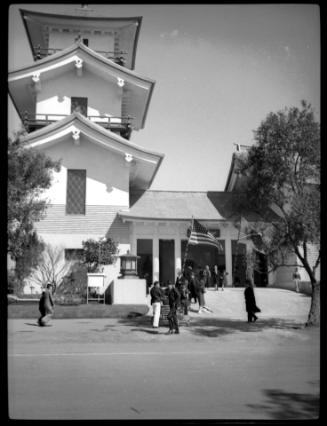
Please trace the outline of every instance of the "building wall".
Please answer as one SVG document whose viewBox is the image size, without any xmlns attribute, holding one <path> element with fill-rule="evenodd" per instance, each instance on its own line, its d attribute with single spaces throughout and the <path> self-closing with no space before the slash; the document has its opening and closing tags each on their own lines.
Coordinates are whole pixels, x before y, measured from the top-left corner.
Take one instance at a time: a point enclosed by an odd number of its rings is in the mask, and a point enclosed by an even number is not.
<svg viewBox="0 0 327 426">
<path fill-rule="evenodd" d="M 42 89 L 37 95 L 36 114 L 58 114 L 71 115 L 71 97 L 84 97 L 88 98 L 88 107 L 87 116 L 93 116 L 104 115 L 121 117 L 122 88 L 117 85 L 116 78 L 110 82 L 106 81 L 86 70 L 84 65 L 81 77 L 76 75 L 76 69 L 72 66 L 71 71 L 65 73 L 42 84 L 42 75 L 41 78 Z M 59 115 L 57 119 L 61 119 Z"/>
<path fill-rule="evenodd" d="M 157 222 L 146 221 L 131 223 L 131 233 L 130 237 L 131 245 L 131 249 L 133 253 L 137 253 L 137 239 L 153 239 L 153 257 L 152 261 L 153 269 L 153 275 L 152 280 L 155 281 L 159 279 L 159 240 L 162 239 L 174 240 L 175 254 L 175 280 L 177 275 L 177 270 L 182 268 L 183 260 L 181 254 L 181 241 L 187 239 L 187 230 L 190 225 L 191 221 L 179 222 L 174 222 L 170 221 L 164 222 Z M 231 223 L 225 222 L 218 225 L 215 223 L 207 223 L 206 226 L 210 229 L 220 229 L 220 236 L 219 240 L 225 240 L 225 260 L 226 270 L 229 274 L 227 278 L 228 285 L 232 285 L 232 252 L 231 239 L 237 239 L 237 230 Z"/>
<path fill-rule="evenodd" d="M 298 265 L 298 271 L 300 274 L 300 290 L 301 292 L 310 294 L 312 292 L 310 279 L 306 271 L 301 265 L 300 261 L 295 254 L 290 254 L 288 261 L 288 266 L 283 266 L 279 267 L 276 271 L 276 278 L 274 284 L 274 286 L 291 290 L 295 290 L 295 285 L 292 278 L 293 273 L 295 269 L 294 265 Z M 313 266 L 316 261 L 318 255 L 318 251 L 316 246 L 312 245 L 308 245 L 308 257 L 310 265 Z M 318 267 L 316 271 L 316 280 L 320 282 L 320 267 Z M 303 251 L 300 249 L 301 255 Z"/>
<path fill-rule="evenodd" d="M 124 156 L 99 146 L 87 140 L 85 136 L 81 134 L 78 147 L 74 144 L 74 140 L 70 135 L 63 141 L 47 148 L 43 152 L 47 155 L 56 160 L 61 159 L 61 169 L 59 173 L 54 172 L 52 185 L 50 189 L 45 192 L 43 196 L 47 198 L 52 205 L 64 205 L 66 202 L 66 191 L 67 169 L 85 169 L 87 174 L 86 189 L 86 206 L 125 206 L 127 209 L 129 205 L 129 171 L 125 164 Z"/>
<path fill-rule="evenodd" d="M 49 202 L 44 219 L 35 224 L 38 233 L 44 242 L 58 248 L 61 252 L 60 268 L 65 264 L 64 249 L 82 249 L 82 242 L 91 238 L 97 240 L 105 236 L 117 242 L 121 254 L 125 253 L 130 247 L 129 240 L 129 224 L 122 222 L 117 212 L 129 208 L 129 171 L 122 156 L 91 143 L 81 134 L 80 145 L 76 146 L 72 137 L 68 136 L 64 141 L 44 149 L 45 154 L 54 159 L 61 159 L 62 163 L 61 172 L 53 174 L 53 186 L 42 195 Z M 67 169 L 86 169 L 86 208 L 85 215 L 66 215 L 66 193 Z M 119 259 L 115 265 L 105 267 L 105 282 L 106 286 L 119 275 Z M 32 282 L 32 276 L 26 283 L 26 291 L 28 291 Z"/>
<path fill-rule="evenodd" d="M 87 32 L 81 30 L 81 38 L 87 38 L 89 41 L 88 47 L 96 51 L 114 51 L 114 33 L 107 31 L 106 34 L 99 34 Z M 53 30 L 49 32 L 49 48 L 64 49 L 72 45 L 80 32 L 65 32 Z"/>
</svg>

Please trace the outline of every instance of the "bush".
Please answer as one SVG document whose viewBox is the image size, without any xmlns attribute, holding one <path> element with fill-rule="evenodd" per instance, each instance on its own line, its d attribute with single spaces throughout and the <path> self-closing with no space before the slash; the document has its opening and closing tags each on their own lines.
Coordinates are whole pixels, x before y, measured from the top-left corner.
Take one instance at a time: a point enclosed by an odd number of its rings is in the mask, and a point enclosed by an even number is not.
<svg viewBox="0 0 327 426">
<path fill-rule="evenodd" d="M 63 278 L 62 283 L 58 286 L 56 291 L 58 299 L 63 296 L 64 296 L 63 300 L 68 297 L 78 296 L 81 299 L 86 298 L 87 280 L 87 267 L 82 264 L 77 263 L 72 266 L 70 273 Z"/>
<path fill-rule="evenodd" d="M 11 270 L 7 272 L 7 284 L 8 282 L 7 289 L 7 293 L 10 294 L 17 294 L 22 293 L 24 285 L 23 282 L 18 279 L 13 270 Z"/>
</svg>

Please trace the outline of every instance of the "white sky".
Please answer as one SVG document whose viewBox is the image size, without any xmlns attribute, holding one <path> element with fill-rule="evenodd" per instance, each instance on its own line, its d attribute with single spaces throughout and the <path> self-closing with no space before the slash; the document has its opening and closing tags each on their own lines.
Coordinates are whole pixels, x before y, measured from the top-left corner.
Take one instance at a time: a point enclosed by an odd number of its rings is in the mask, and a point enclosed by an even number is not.
<svg viewBox="0 0 327 426">
<path fill-rule="evenodd" d="M 309 101 L 320 119 L 320 26 L 319 7 L 315 5 L 186 5 L 98 5 L 90 4 L 91 16 L 143 16 L 136 58 L 135 71 L 156 81 L 144 129 L 132 134 L 131 141 L 145 147 L 165 154 L 164 160 L 150 189 L 200 191 L 215 190 L 220 192 L 224 188 L 235 143 L 249 145 L 253 143 L 253 132 L 269 112 L 292 106 L 299 106 L 302 99 Z M 18 8 L 60 14 L 75 14 L 78 5 L 25 4 L 12 6 L 9 15 L 9 71 L 33 63 L 24 27 Z M 14 109 L 9 101 L 9 129 L 16 127 L 17 121 Z"/>
</svg>

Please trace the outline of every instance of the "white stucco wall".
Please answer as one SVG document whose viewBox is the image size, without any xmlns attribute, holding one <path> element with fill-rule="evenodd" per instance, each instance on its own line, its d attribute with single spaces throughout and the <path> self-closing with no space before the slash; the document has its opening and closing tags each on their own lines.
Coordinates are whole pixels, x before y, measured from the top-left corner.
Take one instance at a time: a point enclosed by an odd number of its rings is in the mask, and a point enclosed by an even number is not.
<svg viewBox="0 0 327 426">
<path fill-rule="evenodd" d="M 50 147 L 44 150 L 45 154 L 54 159 L 61 159 L 62 166 L 60 172 L 53 172 L 53 183 L 51 188 L 45 192 L 43 196 L 47 198 L 51 204 L 66 204 L 67 169 L 85 169 L 87 177 L 86 186 L 86 205 L 119 206 L 129 206 L 129 172 L 123 157 L 115 152 L 104 149 L 89 141 L 81 134 L 79 141 L 79 145 L 76 146 L 72 137 L 68 135 L 65 140 Z"/>
<path fill-rule="evenodd" d="M 71 114 L 71 97 L 86 97 L 88 100 L 88 115 L 94 116 L 101 115 L 116 116 L 121 117 L 122 88 L 117 85 L 117 80 L 113 78 L 112 81 L 106 81 L 87 70 L 83 65 L 82 76 L 78 77 L 75 68 L 72 64 L 71 70 L 53 79 L 48 79 L 43 85 L 41 76 L 41 83 L 42 89 L 37 95 L 36 112 L 41 120 L 43 114 L 63 114 L 67 115 Z"/>
</svg>

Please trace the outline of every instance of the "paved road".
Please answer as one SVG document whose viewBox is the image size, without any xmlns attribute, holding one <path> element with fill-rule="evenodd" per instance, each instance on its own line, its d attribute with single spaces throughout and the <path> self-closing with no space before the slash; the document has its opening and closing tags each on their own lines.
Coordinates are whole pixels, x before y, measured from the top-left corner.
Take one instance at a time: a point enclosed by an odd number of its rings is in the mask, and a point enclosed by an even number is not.
<svg viewBox="0 0 327 426">
<path fill-rule="evenodd" d="M 213 315 L 192 314 L 193 320 L 191 327 L 182 327 L 181 335 L 166 335 L 164 326 L 157 335 L 149 325 L 149 318 L 139 318 L 127 320 L 103 319 L 54 320 L 52 327 L 42 328 L 36 327 L 31 320 L 8 320 L 9 404 L 11 418 L 36 419 L 296 419 L 315 418 L 318 412 L 319 392 L 319 329 L 306 329 L 301 326 L 308 311 L 302 312 L 305 299 L 308 307 L 309 299 L 288 291 L 280 305 L 285 306 L 285 298 L 297 299 L 299 311 L 283 311 L 279 316 L 271 312 L 254 324 L 245 324 L 244 319 L 230 318 L 223 310 Z M 261 294 L 261 307 L 265 305 L 266 298 L 278 301 L 277 293 L 269 289 L 269 295 Z M 212 294 L 208 298 L 213 304 L 221 294 Z M 230 290 L 229 301 L 241 293 Z"/>
</svg>

